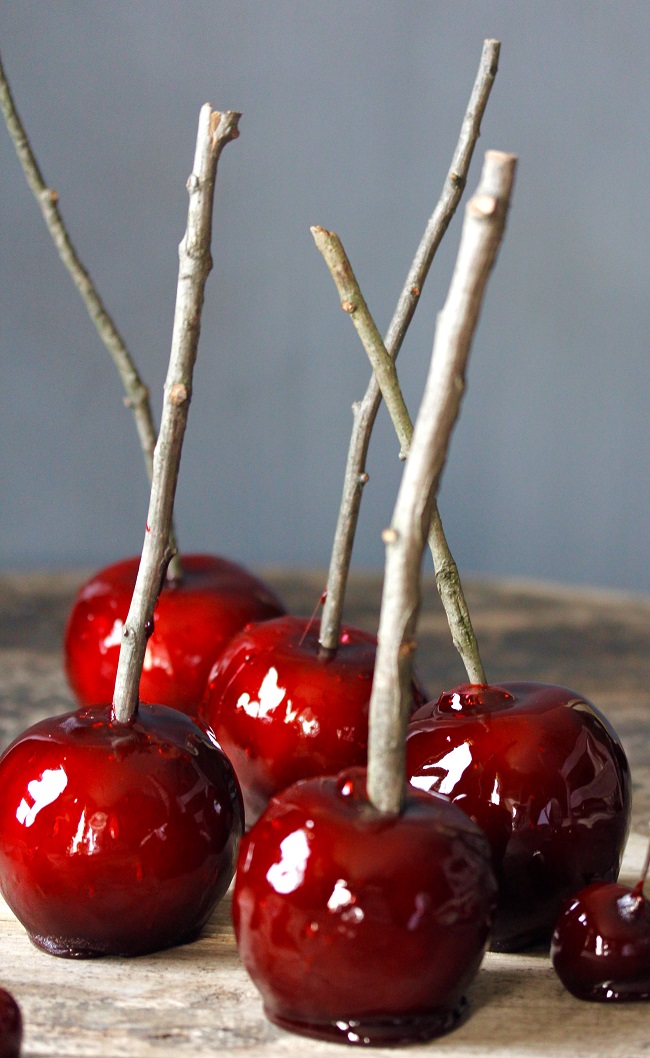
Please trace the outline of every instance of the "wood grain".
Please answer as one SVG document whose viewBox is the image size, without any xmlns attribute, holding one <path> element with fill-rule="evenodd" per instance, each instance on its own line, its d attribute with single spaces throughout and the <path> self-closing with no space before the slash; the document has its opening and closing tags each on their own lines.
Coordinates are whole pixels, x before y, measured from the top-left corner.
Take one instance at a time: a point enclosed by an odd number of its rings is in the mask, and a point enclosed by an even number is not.
<svg viewBox="0 0 650 1058">
<path fill-rule="evenodd" d="M 240 964 L 230 925 L 229 899 L 220 905 L 203 937 L 194 944 L 148 957 L 75 962 L 53 958 L 33 948 L 12 913 L 0 902 L 0 984 L 12 991 L 22 1007 L 25 1023 L 24 1056 L 93 1056 L 140 1058 L 206 1058 L 230 1051 L 239 1058 L 330 1058 L 351 1054 L 348 1047 L 305 1040 L 276 1029 L 264 1017 L 259 996 Z M 621 736 L 631 764 L 634 788 L 633 829 L 622 875 L 631 883 L 641 867 L 650 819 L 650 765 L 648 747 L 650 719 L 650 599 L 518 582 L 468 583 L 466 592 L 490 681 L 525 678 L 558 683 L 578 689 L 607 715 Z M 516 955 L 488 955 L 470 993 L 471 1015 L 462 1027 L 443 1039 L 405 1051 L 413 1056 L 440 1054 L 448 1058 L 500 1056 L 566 1056 L 570 1058 L 639 1058 L 650 1054 L 650 1008 L 646 1004 L 611 1006 L 583 1003 L 564 992 L 543 949 Z M 81 573 L 0 577 L 0 742 L 3 747 L 25 727 L 48 714 L 74 706 L 62 669 L 61 643 L 66 616 Z M 463 680 L 462 665 L 451 644 L 433 582 L 426 581 L 417 665 L 431 696 Z M 266 575 L 293 613 L 310 613 L 324 585 L 324 574 L 299 575 L 272 571 Z M 378 577 L 355 576 L 351 583 L 345 618 L 365 628 L 376 631 L 381 585 Z M 392 1052 L 369 1047 L 370 1055 Z"/>
</svg>

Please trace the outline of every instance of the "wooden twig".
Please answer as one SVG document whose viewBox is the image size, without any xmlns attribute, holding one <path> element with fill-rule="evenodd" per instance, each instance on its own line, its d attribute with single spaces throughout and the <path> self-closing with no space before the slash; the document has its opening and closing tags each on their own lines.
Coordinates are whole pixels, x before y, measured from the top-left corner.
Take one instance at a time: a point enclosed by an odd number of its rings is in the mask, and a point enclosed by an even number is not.
<svg viewBox="0 0 650 1058">
<path fill-rule="evenodd" d="M 498 68 L 500 41 L 485 40 L 477 74 L 452 160 L 438 203 L 430 217 L 410 268 L 385 338 L 385 346 L 392 358 L 396 358 L 416 308 L 434 256 L 458 205 L 464 189 L 474 149 L 480 133 L 481 122 Z M 363 488 L 368 479 L 366 462 L 371 433 L 381 400 L 381 391 L 373 373 L 363 399 L 352 406 L 353 424 L 347 459 L 342 495 L 328 575 L 327 592 L 320 627 L 320 641 L 322 652 L 326 654 L 334 652 L 338 645 L 345 592 Z"/>
<path fill-rule="evenodd" d="M 8 130 L 28 184 L 35 198 L 58 253 L 82 299 L 101 340 L 116 366 L 125 393 L 124 402 L 132 411 L 149 481 L 152 477 L 154 452 L 157 436 L 151 408 L 148 389 L 143 382 L 123 339 L 102 300 L 89 274 L 79 257 L 60 213 L 58 192 L 46 184 L 14 102 L 9 83 L 0 56 L 0 107 Z M 176 554 L 170 569 L 170 578 L 177 580 L 183 575 L 180 557 Z M 175 550 L 175 533 L 172 527 L 171 544 Z"/>
<path fill-rule="evenodd" d="M 410 691 L 417 619 L 420 605 L 419 572 L 433 506 L 464 389 L 464 374 L 485 288 L 504 232 L 516 165 L 515 156 L 490 150 L 487 154 L 479 187 L 467 206 L 456 265 L 445 305 L 438 317 L 431 364 L 390 527 L 385 533 L 386 563 L 379 629 L 379 641 L 371 697 L 368 766 L 368 794 L 374 806 L 384 813 L 399 814 L 405 795 L 405 734 L 412 697 Z"/>
<path fill-rule="evenodd" d="M 338 235 L 320 228 L 312 228 L 312 234 L 336 284 L 344 311 L 349 313 L 369 359 L 395 429 L 401 447 L 400 456 L 406 458 L 410 450 L 413 427 L 400 387 L 394 360 L 390 357 L 362 294 L 354 272 Z M 457 566 L 447 542 L 437 504 L 434 501 L 429 534 L 429 544 L 433 558 L 437 586 L 445 611 L 454 643 L 463 661 L 469 682 L 475 684 L 485 684 L 486 678 Z"/>
<path fill-rule="evenodd" d="M 113 714 L 115 721 L 127 723 L 137 710 L 139 684 L 147 641 L 153 629 L 154 609 L 172 552 L 169 542 L 175 492 L 183 440 L 192 391 L 192 375 L 197 352 L 205 284 L 213 263 L 210 252 L 214 190 L 218 159 L 225 144 L 238 136 L 239 114 L 232 112 L 218 113 L 207 104 L 201 109 L 193 171 L 188 179 L 189 203 L 187 229 L 179 248 L 179 273 L 170 358 L 166 381 L 160 431 L 154 455 L 152 483 L 143 550 L 130 609 L 124 626 L 113 701 Z"/>
</svg>

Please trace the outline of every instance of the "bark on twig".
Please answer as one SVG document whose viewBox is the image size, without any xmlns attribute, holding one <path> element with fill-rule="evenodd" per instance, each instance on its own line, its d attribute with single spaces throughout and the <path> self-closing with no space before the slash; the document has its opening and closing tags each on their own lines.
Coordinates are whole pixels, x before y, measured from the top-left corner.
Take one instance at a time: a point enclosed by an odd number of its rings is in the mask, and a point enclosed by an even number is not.
<svg viewBox="0 0 650 1058">
<path fill-rule="evenodd" d="M 410 268 L 385 338 L 385 345 L 392 358 L 396 358 L 415 310 L 434 256 L 458 205 L 464 189 L 474 149 L 480 133 L 481 122 L 498 68 L 500 41 L 485 40 L 477 74 L 452 160 L 438 203 L 430 217 Z M 341 625 L 344 597 L 363 489 L 367 481 L 366 462 L 371 433 L 381 400 L 381 391 L 373 373 L 362 401 L 353 403 L 353 424 L 347 459 L 343 489 L 328 575 L 327 594 L 320 625 L 320 643 L 323 653 L 332 653 L 337 649 Z"/>
<path fill-rule="evenodd" d="M 225 144 L 238 136 L 239 113 L 231 112 L 219 113 L 206 104 L 201 110 L 193 170 L 188 180 L 189 202 L 187 229 L 179 248 L 179 272 L 170 358 L 166 381 L 160 432 L 154 455 L 152 485 L 143 550 L 130 609 L 123 630 L 113 703 L 114 720 L 127 723 L 137 710 L 139 685 L 147 641 L 153 629 L 154 609 L 172 552 L 169 541 L 174 499 L 183 440 L 192 391 L 192 375 L 197 352 L 205 284 L 213 263 L 210 251 L 214 189 L 218 159 Z"/>
<path fill-rule="evenodd" d="M 394 360 L 390 357 L 364 299 L 353 270 L 338 235 L 320 228 L 311 228 L 312 234 L 336 284 L 342 305 L 350 315 L 369 359 L 395 429 L 401 447 L 400 458 L 406 458 L 410 450 L 413 427 L 400 387 Z M 437 586 L 448 621 L 453 641 L 463 661 L 469 682 L 475 684 L 485 684 L 486 678 L 457 567 L 445 535 L 437 505 L 434 501 L 429 536 L 429 544 L 434 564 Z"/>
<path fill-rule="evenodd" d="M 419 572 L 434 502 L 450 439 L 464 389 L 465 370 L 485 288 L 503 235 L 516 165 L 515 156 L 490 150 L 487 154 L 479 187 L 467 206 L 458 256 L 445 305 L 438 317 L 431 364 L 409 454 L 404 470 L 390 529 L 385 532 L 386 564 L 379 630 L 379 641 L 371 697 L 368 766 L 368 794 L 373 804 L 383 813 L 399 814 L 405 794 L 405 737 L 411 700 L 410 688 L 417 619 L 420 605 Z"/>
<path fill-rule="evenodd" d="M 125 394 L 124 403 L 132 411 L 149 481 L 153 470 L 153 455 L 157 436 L 151 408 L 148 389 L 143 382 L 123 339 L 102 301 L 90 276 L 78 255 L 60 213 L 58 192 L 46 184 L 17 110 L 0 56 L 0 108 L 27 182 L 35 198 L 58 253 L 82 299 L 101 340 L 116 366 Z M 177 555 L 170 570 L 170 576 L 177 580 L 183 575 L 180 559 Z M 170 543 L 175 548 L 173 528 Z"/>
</svg>

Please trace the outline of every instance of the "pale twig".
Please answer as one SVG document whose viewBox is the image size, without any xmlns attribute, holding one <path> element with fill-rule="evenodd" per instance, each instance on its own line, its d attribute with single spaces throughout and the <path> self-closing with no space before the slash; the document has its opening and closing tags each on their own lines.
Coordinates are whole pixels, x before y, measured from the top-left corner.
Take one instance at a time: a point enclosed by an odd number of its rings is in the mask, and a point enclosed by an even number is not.
<svg viewBox="0 0 650 1058">
<path fill-rule="evenodd" d="M 150 405 L 149 392 L 142 379 L 119 331 L 104 305 L 88 272 L 80 260 L 60 213 L 58 192 L 46 184 L 17 110 L 0 56 L 0 108 L 27 182 L 35 198 L 59 255 L 84 303 L 91 320 L 116 367 L 125 393 L 124 404 L 132 410 L 148 477 L 151 482 L 154 449 L 156 444 L 156 430 Z M 170 569 L 170 577 L 177 580 L 183 575 L 180 560 L 177 554 Z M 172 528 L 171 544 L 175 548 L 174 533 Z"/>
<path fill-rule="evenodd" d="M 239 114 L 233 112 L 219 113 L 206 104 L 201 110 L 193 170 L 188 180 L 189 202 L 187 229 L 179 248 L 179 273 L 170 358 L 166 381 L 160 431 L 154 455 L 152 483 L 143 550 L 131 604 L 123 630 L 113 703 L 113 716 L 118 722 L 127 723 L 137 710 L 139 683 L 148 639 L 153 629 L 153 615 L 157 599 L 172 552 L 169 542 L 175 492 L 183 440 L 192 390 L 192 375 L 197 352 L 205 284 L 213 263 L 210 252 L 214 190 L 218 159 L 225 144 L 238 136 Z"/>
<path fill-rule="evenodd" d="M 394 360 L 390 357 L 361 292 L 357 279 L 338 235 L 320 228 L 312 228 L 312 234 L 336 284 L 344 311 L 349 313 L 369 359 L 396 432 L 401 448 L 400 457 L 406 458 L 410 450 L 413 427 L 399 383 Z M 437 504 L 434 503 L 429 534 L 429 545 L 433 559 L 437 585 L 448 621 L 453 641 L 463 661 L 469 682 L 475 684 L 484 684 L 486 680 L 478 645 L 473 629 L 459 574 L 445 535 Z"/>
<path fill-rule="evenodd" d="M 378 647 L 371 695 L 368 764 L 368 795 L 378 810 L 393 815 L 400 812 L 405 794 L 405 735 L 412 698 L 410 689 L 417 619 L 420 605 L 419 573 L 433 506 L 464 389 L 465 370 L 485 288 L 503 235 L 516 165 L 515 156 L 490 150 L 486 155 L 479 188 L 467 205 L 456 265 L 444 307 L 438 317 L 431 364 L 414 431 L 410 454 L 404 469 L 390 528 L 385 531 L 386 564 L 378 638 Z"/>
<path fill-rule="evenodd" d="M 480 63 L 451 164 L 439 201 L 430 217 L 410 268 L 385 338 L 385 345 L 393 360 L 397 356 L 416 307 L 434 255 L 462 196 L 474 149 L 480 133 L 481 122 L 498 68 L 500 42 L 486 39 L 483 46 Z M 327 592 L 320 628 L 320 642 L 323 653 L 332 653 L 337 649 L 346 587 L 363 488 L 368 479 L 366 462 L 371 433 L 381 400 L 381 391 L 373 373 L 363 399 L 353 404 L 353 424 L 347 459 L 343 489 L 328 575 Z"/>
</svg>

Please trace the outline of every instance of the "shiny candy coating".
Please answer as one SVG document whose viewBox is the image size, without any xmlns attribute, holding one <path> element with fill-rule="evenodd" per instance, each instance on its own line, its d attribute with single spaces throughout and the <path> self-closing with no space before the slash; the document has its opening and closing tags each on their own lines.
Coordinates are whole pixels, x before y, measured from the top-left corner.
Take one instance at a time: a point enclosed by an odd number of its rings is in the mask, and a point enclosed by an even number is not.
<svg viewBox="0 0 650 1058">
<path fill-rule="evenodd" d="M 581 999 L 608 1002 L 650 1000 L 650 902 L 643 896 L 641 884 L 633 889 L 617 883 L 595 883 L 580 892 L 568 902 L 558 920 L 551 942 L 551 956 L 554 967 L 563 984 L 572 994 Z"/>
<path fill-rule="evenodd" d="M 499 890 L 499 900 L 492 944 L 496 950 L 515 950 L 536 941 L 548 940 L 563 900 L 595 880 L 616 880 L 629 827 L 631 801 L 629 771 L 624 751 L 611 727 L 592 705 L 569 689 L 534 683 L 510 683 L 499 686 L 461 686 L 423 707 L 412 717 L 407 736 L 407 775 L 414 786 L 446 795 L 483 827 L 492 847 Z"/>
<path fill-rule="evenodd" d="M 368 713 L 376 651 L 376 637 L 352 627 L 343 627 L 335 656 L 321 657 L 318 640 L 319 623 L 296 617 L 283 617 L 246 627 L 232 639 L 211 671 L 200 717 L 210 726 L 235 769 L 244 797 L 247 827 L 255 822 L 272 796 L 299 779 L 334 774 L 346 767 L 367 763 Z M 414 684 L 414 708 L 427 699 Z"/>
<path fill-rule="evenodd" d="M 0 886 L 5 899 L 38 947 L 61 956 L 135 955 L 190 941 L 199 933 L 232 879 L 243 822 L 241 798 L 231 765 L 210 735 L 181 713 L 165 707 L 142 705 L 129 725 L 111 722 L 110 706 L 94 707 L 41 721 L 16 739 L 0 759 Z"/>
<path fill-rule="evenodd" d="M 218 557 L 206 555 L 184 555 L 183 560 L 184 577 L 179 583 L 165 581 L 155 610 L 153 632 L 148 642 L 140 685 L 141 701 L 169 705 L 195 717 L 212 664 L 230 638 L 248 622 L 264 620 L 284 613 L 284 607 L 270 589 L 241 566 Z M 66 628 L 64 649 L 66 670 L 71 687 L 81 705 L 91 705 L 112 700 L 123 625 L 129 610 L 140 559 L 132 558 L 115 564 L 98 572 L 83 585 L 76 598 Z"/>
<path fill-rule="evenodd" d="M 367 799 L 364 769 L 354 768 L 335 776 L 300 781 L 274 798 L 263 815 L 242 841 L 233 900 L 233 921 L 242 961 L 262 995 L 267 1016 L 277 1025 L 304 1035 L 360 1045 L 388 1045 L 430 1039 L 456 1026 L 465 1009 L 463 994 L 478 970 L 488 939 L 496 888 L 487 841 L 465 814 L 443 799 L 410 790 L 404 811 L 396 818 L 379 813 Z"/>
</svg>

